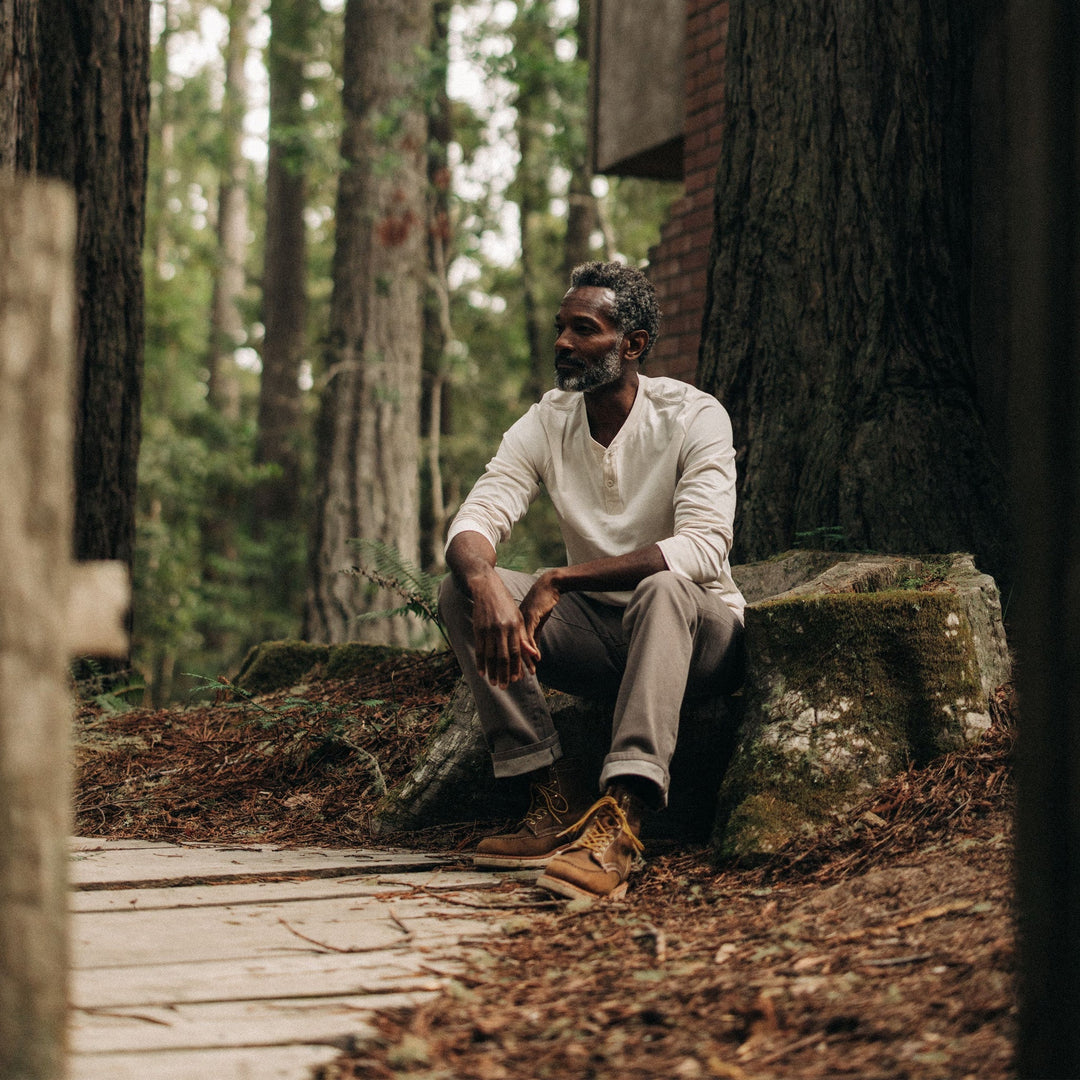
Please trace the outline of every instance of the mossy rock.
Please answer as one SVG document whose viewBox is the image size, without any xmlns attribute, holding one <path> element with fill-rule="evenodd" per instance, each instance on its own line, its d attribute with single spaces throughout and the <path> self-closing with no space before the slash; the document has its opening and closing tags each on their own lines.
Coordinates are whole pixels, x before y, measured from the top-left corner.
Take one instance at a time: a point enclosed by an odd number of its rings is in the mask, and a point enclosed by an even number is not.
<svg viewBox="0 0 1080 1080">
<path fill-rule="evenodd" d="M 721 858 L 753 861 L 775 850 L 797 834 L 813 834 L 833 811 L 840 810 L 911 762 L 922 763 L 977 738 L 990 726 L 989 697 L 1010 675 L 997 591 L 989 577 L 979 574 L 969 556 L 953 555 L 932 561 L 882 557 L 843 562 L 780 595 L 747 606 L 748 678 L 743 697 L 743 718 L 735 753 L 721 788 L 713 845 Z"/>
<path fill-rule="evenodd" d="M 420 655 L 420 651 L 397 646 L 354 642 L 349 642 L 330 646 L 325 671 L 326 677 L 336 679 L 356 678 L 366 676 L 379 664 L 406 654 Z"/>
<path fill-rule="evenodd" d="M 241 665 L 234 682 L 242 689 L 254 695 L 266 693 L 298 684 L 317 666 L 326 662 L 329 654 L 329 647 L 299 640 L 265 641 L 250 650 Z"/>
<path fill-rule="evenodd" d="M 353 642 L 328 646 L 297 640 L 266 641 L 252 648 L 245 658 L 234 681 L 242 689 L 252 694 L 262 694 L 297 685 L 315 678 L 347 679 L 365 676 L 381 663 L 405 654 L 420 652 L 396 646 Z"/>
</svg>

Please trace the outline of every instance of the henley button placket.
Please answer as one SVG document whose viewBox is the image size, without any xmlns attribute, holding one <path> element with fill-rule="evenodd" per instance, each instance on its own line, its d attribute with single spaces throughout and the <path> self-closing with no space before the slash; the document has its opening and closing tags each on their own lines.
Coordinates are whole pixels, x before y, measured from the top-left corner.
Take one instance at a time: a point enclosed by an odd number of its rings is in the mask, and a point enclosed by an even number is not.
<svg viewBox="0 0 1080 1080">
<path fill-rule="evenodd" d="M 616 512 L 620 507 L 617 472 L 613 455 L 605 454 L 603 470 L 605 491 L 605 501 L 606 509 L 610 512 Z"/>
</svg>

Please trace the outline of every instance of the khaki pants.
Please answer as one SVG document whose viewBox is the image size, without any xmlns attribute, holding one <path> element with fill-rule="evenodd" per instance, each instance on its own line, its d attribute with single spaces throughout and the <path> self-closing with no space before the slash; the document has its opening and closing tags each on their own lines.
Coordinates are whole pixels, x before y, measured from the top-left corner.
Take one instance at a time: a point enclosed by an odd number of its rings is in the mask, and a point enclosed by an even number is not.
<svg viewBox="0 0 1080 1080">
<path fill-rule="evenodd" d="M 620 774 L 644 777 L 656 784 L 666 805 L 670 762 L 676 743 L 682 699 L 729 693 L 737 689 L 742 677 L 742 626 L 729 607 L 714 593 L 668 570 L 642 580 L 625 608 L 605 604 L 578 593 L 564 594 L 537 636 L 541 657 L 535 677 L 528 674 L 505 690 L 492 686 L 476 667 L 470 601 L 448 574 L 440 593 L 440 611 L 452 645 L 473 694 L 497 777 L 523 774 L 554 763 L 562 754 L 541 684 L 581 697 L 614 700 L 612 740 L 600 777 L 600 790 Z M 499 568 L 499 574 L 517 601 L 523 598 L 536 577 Z"/>
</svg>

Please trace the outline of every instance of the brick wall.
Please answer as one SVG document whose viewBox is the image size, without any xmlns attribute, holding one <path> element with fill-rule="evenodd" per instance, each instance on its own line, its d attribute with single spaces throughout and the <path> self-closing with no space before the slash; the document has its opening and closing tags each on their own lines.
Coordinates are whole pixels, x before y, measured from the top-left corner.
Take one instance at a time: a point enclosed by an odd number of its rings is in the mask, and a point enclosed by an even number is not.
<svg viewBox="0 0 1080 1080">
<path fill-rule="evenodd" d="M 667 375 L 693 382 L 695 378 L 704 304 L 708 251 L 712 232 L 714 188 L 724 114 L 724 70 L 729 7 L 728 0 L 687 0 L 685 125 L 684 130 L 684 195 L 673 204 L 657 245 L 650 252 L 649 275 L 656 288 L 664 318 L 661 337 L 646 361 L 646 374 Z"/>
</svg>

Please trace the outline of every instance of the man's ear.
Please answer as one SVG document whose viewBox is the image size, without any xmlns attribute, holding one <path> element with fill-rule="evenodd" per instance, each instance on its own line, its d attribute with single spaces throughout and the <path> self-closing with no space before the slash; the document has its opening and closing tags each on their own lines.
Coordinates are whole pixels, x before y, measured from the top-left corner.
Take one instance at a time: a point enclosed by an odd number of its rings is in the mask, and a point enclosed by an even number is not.
<svg viewBox="0 0 1080 1080">
<path fill-rule="evenodd" d="M 626 347 L 624 355 L 626 359 L 640 361 L 641 357 L 649 343 L 649 333 L 644 330 L 634 330 L 625 335 L 624 340 Z"/>
</svg>

